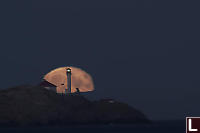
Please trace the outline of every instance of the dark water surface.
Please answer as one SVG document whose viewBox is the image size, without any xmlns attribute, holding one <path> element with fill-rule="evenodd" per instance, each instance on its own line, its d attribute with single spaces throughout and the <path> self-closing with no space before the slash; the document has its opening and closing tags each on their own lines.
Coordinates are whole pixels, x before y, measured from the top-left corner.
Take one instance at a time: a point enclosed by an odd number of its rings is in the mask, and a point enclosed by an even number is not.
<svg viewBox="0 0 200 133">
<path fill-rule="evenodd" d="M 59 133 L 63 132 L 74 133 L 184 133 L 185 131 L 185 122 L 183 121 L 164 121 L 160 122 L 154 122 L 153 124 L 143 125 L 91 125 L 78 126 L 58 127 L 39 127 L 21 128 L 23 127 L 17 128 L 12 128 L 4 127 L 0 128 L 0 133 Z"/>
</svg>

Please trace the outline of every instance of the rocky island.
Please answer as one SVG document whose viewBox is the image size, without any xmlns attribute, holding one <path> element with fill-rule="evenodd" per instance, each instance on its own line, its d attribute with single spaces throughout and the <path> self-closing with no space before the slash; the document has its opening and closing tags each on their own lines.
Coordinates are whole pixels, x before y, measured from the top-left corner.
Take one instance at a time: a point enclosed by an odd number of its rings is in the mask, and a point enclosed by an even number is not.
<svg viewBox="0 0 200 133">
<path fill-rule="evenodd" d="M 150 122 L 145 115 L 141 112 L 135 109 L 124 103 L 119 102 L 111 99 L 104 99 L 97 101 L 91 101 L 81 95 L 76 93 L 68 95 L 58 94 L 53 91 L 50 91 L 42 87 L 36 86 L 20 86 L 2 90 L 0 90 L 0 123 L 3 127 L 4 125 L 15 126 L 50 125 L 60 125 L 83 124 L 113 124 L 118 123 L 122 124 L 127 123 L 148 123 Z"/>
</svg>

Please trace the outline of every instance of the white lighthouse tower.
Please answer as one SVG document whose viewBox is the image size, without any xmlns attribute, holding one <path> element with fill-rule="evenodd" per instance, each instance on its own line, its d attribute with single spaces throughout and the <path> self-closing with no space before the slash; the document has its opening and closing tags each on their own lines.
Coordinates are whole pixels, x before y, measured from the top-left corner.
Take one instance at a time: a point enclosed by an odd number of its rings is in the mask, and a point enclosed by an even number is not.
<svg viewBox="0 0 200 133">
<path fill-rule="evenodd" d="M 66 71 L 67 75 L 67 90 L 64 92 L 71 93 L 71 69 L 69 68 L 66 69 L 67 73 Z"/>
</svg>

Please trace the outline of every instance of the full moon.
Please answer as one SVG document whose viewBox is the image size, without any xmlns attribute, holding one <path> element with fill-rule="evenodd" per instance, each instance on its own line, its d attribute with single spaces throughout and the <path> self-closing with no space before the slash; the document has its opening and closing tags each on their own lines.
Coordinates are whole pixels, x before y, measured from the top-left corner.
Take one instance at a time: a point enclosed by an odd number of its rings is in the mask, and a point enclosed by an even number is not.
<svg viewBox="0 0 200 133">
<path fill-rule="evenodd" d="M 73 67 L 69 66 L 71 67 L 61 67 L 53 70 L 48 73 L 44 76 L 44 79 L 53 84 L 57 86 L 57 93 L 64 93 L 66 88 L 67 88 L 67 79 L 66 70 L 67 68 L 71 68 L 71 93 L 76 92 L 76 88 L 79 88 L 80 92 L 84 92 L 93 91 L 94 89 L 94 85 L 92 79 L 92 77 L 86 72 L 79 68 Z"/>
</svg>

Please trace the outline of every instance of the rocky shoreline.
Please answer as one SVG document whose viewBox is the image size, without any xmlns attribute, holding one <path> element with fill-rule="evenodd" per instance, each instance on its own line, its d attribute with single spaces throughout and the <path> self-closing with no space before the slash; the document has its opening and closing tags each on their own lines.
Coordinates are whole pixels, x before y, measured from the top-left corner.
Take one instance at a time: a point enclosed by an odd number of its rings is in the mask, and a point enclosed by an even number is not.
<svg viewBox="0 0 200 133">
<path fill-rule="evenodd" d="M 91 101 L 79 94 L 75 94 L 65 95 L 58 94 L 52 91 L 49 91 L 42 87 L 34 86 L 19 86 L 0 91 L 0 125 L 16 126 L 49 125 L 59 125 L 94 124 L 115 124 L 120 123 L 118 124 L 133 123 L 149 123 L 150 121 L 143 113 L 139 111 L 124 103 L 119 102 L 112 99 L 104 99 L 97 101 Z"/>
</svg>

